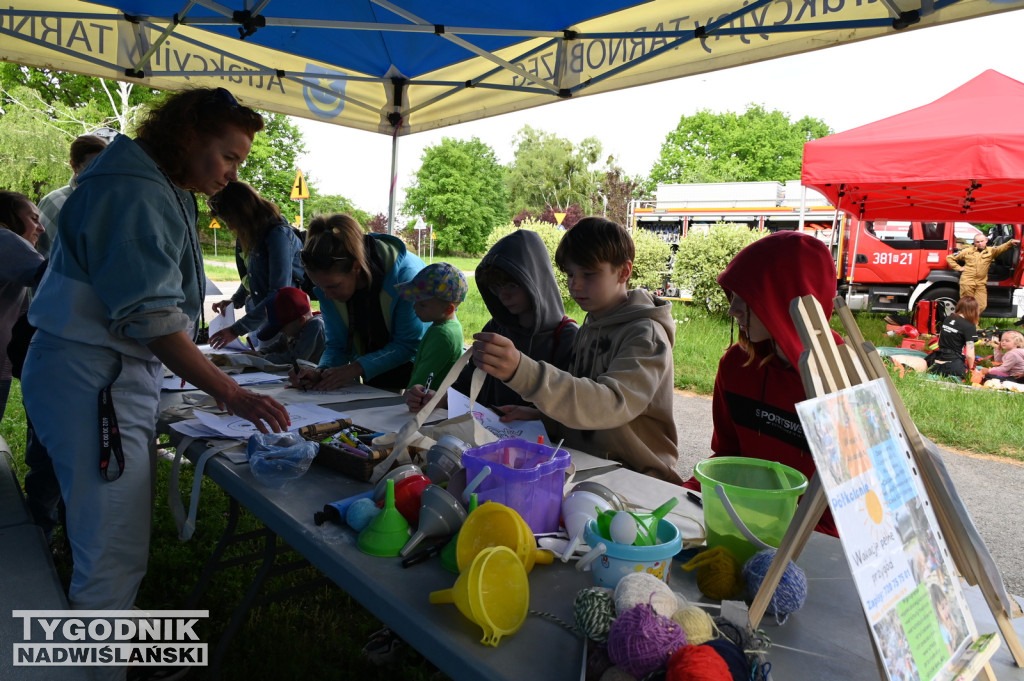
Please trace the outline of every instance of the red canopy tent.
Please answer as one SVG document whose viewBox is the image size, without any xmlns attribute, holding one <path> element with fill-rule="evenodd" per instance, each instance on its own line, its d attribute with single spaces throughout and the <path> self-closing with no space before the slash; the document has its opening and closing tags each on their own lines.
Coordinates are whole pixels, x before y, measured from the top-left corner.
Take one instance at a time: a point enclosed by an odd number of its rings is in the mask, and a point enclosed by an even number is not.
<svg viewBox="0 0 1024 681">
<path fill-rule="evenodd" d="M 870 219 L 949 221 L 954 220 L 982 223 L 1024 222 L 1024 84 L 990 69 L 930 104 L 863 126 L 805 143 L 801 182 L 825 194 L 837 208 Z"/>
</svg>

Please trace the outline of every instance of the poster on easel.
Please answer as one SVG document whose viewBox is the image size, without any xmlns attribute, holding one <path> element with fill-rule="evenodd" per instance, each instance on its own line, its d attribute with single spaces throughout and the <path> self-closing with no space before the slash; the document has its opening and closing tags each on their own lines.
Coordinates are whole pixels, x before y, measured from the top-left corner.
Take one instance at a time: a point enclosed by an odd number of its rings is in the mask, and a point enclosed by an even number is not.
<svg viewBox="0 0 1024 681">
<path fill-rule="evenodd" d="M 843 547 L 880 656 L 891 681 L 941 681 L 960 677 L 980 640 L 951 558 L 898 419 L 891 409 L 884 380 L 877 380 L 799 403 L 797 410 L 842 541 Z"/>
</svg>

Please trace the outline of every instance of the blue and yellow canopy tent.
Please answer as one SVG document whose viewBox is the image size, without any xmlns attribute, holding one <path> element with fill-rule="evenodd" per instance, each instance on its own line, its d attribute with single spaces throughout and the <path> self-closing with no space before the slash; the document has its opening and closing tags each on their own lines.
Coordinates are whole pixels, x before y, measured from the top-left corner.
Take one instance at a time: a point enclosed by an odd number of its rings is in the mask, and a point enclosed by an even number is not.
<svg viewBox="0 0 1024 681">
<path fill-rule="evenodd" d="M 518 0 L 506 4 L 474 0 L 134 0 L 8 0 L 0 5 L 0 60 L 137 83 L 170 90 L 199 86 L 225 86 L 248 106 L 391 135 L 396 145 L 400 136 L 550 103 L 719 69 L 1024 7 L 1024 0 L 654 0 Z M 893 66 L 893 77 L 913 77 L 913 58 Z"/>
</svg>

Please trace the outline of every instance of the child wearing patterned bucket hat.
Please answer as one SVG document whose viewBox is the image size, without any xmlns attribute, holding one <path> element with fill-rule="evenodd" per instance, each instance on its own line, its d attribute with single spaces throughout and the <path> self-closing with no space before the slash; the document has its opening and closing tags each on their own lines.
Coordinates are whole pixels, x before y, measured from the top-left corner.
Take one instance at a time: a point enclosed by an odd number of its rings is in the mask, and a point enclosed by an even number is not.
<svg viewBox="0 0 1024 681">
<path fill-rule="evenodd" d="M 397 289 L 401 298 L 413 302 L 415 315 L 422 321 L 431 324 L 423 336 L 415 358 L 413 370 L 408 387 L 425 384 L 431 376 L 440 382 L 463 353 L 463 334 L 462 327 L 456 316 L 456 309 L 465 299 L 468 289 L 468 283 L 463 273 L 450 264 L 441 262 L 429 265 L 420 271 L 412 280 L 398 285 Z"/>
</svg>

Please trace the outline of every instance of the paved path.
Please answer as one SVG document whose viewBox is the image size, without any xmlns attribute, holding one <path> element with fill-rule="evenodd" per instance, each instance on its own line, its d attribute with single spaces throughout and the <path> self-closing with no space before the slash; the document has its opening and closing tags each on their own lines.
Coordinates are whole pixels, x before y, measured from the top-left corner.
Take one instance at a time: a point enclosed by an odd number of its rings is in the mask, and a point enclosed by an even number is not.
<svg viewBox="0 0 1024 681">
<path fill-rule="evenodd" d="M 956 487 L 1001 573 L 1008 592 L 1019 595 L 1024 593 L 1024 517 L 1021 512 L 1024 493 L 1024 465 L 1010 460 L 942 449 L 943 460 Z M 676 468 L 684 478 L 690 477 L 694 464 L 709 455 L 712 429 L 711 398 L 676 391 L 674 407 L 675 420 L 679 429 L 679 462 Z"/>
</svg>

